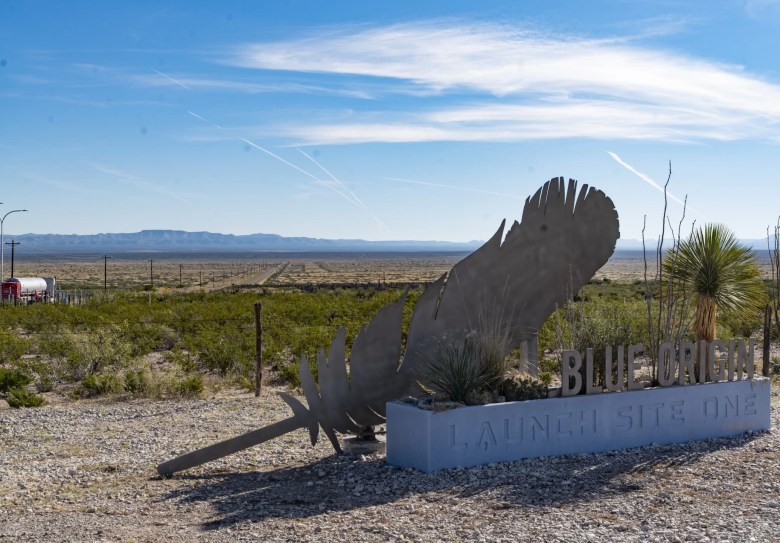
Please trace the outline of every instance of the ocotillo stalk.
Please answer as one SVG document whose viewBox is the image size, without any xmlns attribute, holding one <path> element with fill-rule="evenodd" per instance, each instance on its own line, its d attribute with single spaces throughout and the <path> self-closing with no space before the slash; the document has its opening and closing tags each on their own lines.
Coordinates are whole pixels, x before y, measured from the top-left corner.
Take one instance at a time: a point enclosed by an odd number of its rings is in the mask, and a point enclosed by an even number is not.
<svg viewBox="0 0 780 543">
<path fill-rule="evenodd" d="M 316 444 L 318 436 L 318 422 L 311 412 L 297 400 L 281 391 L 279 394 L 292 410 L 293 416 L 273 424 L 183 455 L 163 463 L 156 468 L 160 476 L 169 476 L 176 472 L 191 468 L 265 442 L 300 428 L 308 428 L 312 444 Z"/>
</svg>

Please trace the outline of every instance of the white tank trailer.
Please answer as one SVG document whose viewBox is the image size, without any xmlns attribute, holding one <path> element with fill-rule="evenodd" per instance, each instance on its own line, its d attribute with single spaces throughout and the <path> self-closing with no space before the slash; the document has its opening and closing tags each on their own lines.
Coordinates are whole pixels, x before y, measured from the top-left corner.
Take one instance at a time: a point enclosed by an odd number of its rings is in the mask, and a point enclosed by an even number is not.
<svg viewBox="0 0 780 543">
<path fill-rule="evenodd" d="M 17 300 L 36 301 L 53 300 L 56 283 L 55 278 L 25 277 L 18 278 L 12 277 L 2 282 L 0 289 L 0 293 L 3 300 Z"/>
</svg>

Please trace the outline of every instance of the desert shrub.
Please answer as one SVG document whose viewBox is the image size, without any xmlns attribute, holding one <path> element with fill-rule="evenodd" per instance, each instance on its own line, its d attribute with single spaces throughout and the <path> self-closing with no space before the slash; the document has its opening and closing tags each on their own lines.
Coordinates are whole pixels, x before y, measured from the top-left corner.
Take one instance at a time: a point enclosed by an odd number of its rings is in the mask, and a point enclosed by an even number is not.
<svg viewBox="0 0 780 543">
<path fill-rule="evenodd" d="M 593 348 L 593 374 L 595 383 L 603 383 L 605 378 L 606 346 L 612 346 L 613 357 L 616 357 L 616 347 L 642 343 L 647 348 L 653 348 L 646 343 L 647 333 L 645 306 L 641 301 L 611 301 L 600 299 L 569 304 L 558 323 L 561 349 L 575 349 L 585 357 L 587 348 Z M 613 374 L 611 378 L 616 378 L 617 364 L 613 364 Z M 585 371 L 585 364 L 583 363 L 583 376 Z"/>
<path fill-rule="evenodd" d="M 491 349 L 486 347 L 476 334 L 471 333 L 461 339 L 445 340 L 439 343 L 432 358 L 425 361 L 420 372 L 420 384 L 424 388 L 441 395 L 448 401 L 470 404 L 479 403 L 485 394 L 496 392 L 503 376 L 503 359 L 499 363 Z"/>
<path fill-rule="evenodd" d="M 148 373 L 142 369 L 136 369 L 127 371 L 125 374 L 123 387 L 126 392 L 132 396 L 137 397 L 145 396 L 150 391 L 150 381 Z"/>
<path fill-rule="evenodd" d="M 8 392 L 8 391 L 26 386 L 31 380 L 29 376 L 17 369 L 13 368 L 6 368 L 0 367 L 0 392 Z"/>
<path fill-rule="evenodd" d="M 537 379 L 543 383 L 544 385 L 549 387 L 552 383 L 554 378 L 554 373 L 549 371 L 542 371 L 537 375 Z"/>
<path fill-rule="evenodd" d="M 197 359 L 188 351 L 176 348 L 178 349 L 163 352 L 163 358 L 165 361 L 175 365 L 185 372 L 192 372 L 198 369 Z"/>
<path fill-rule="evenodd" d="M 52 391 L 54 387 L 52 377 L 49 373 L 45 373 L 40 375 L 36 381 L 35 386 L 37 391 L 41 393 L 48 392 Z"/>
<path fill-rule="evenodd" d="M 780 375 L 780 357 L 773 357 L 770 362 L 770 370 L 771 374 L 776 375 Z"/>
<path fill-rule="evenodd" d="M 180 340 L 180 334 L 170 326 L 156 322 L 148 322 L 151 317 L 146 317 L 147 322 L 136 322 L 127 323 L 124 328 L 124 335 L 131 346 L 131 355 L 135 357 L 145 355 L 151 352 L 169 350 L 174 348 Z"/>
<path fill-rule="evenodd" d="M 724 339 L 728 339 L 732 337 L 739 337 L 748 338 L 756 332 L 763 328 L 763 314 L 757 311 L 752 311 L 744 314 L 726 313 L 719 315 L 717 322 L 717 337 Z"/>
<path fill-rule="evenodd" d="M 561 369 L 560 364 L 560 359 L 554 356 L 549 355 L 547 356 L 543 356 L 539 359 L 538 368 L 540 374 L 545 373 L 549 373 L 553 375 L 560 372 Z"/>
<path fill-rule="evenodd" d="M 223 376 L 228 374 L 245 375 L 252 370 L 254 358 L 254 341 L 250 334 L 245 331 L 236 329 L 228 330 L 207 329 L 188 341 L 186 346 L 187 350 L 194 354 L 206 369 L 219 372 Z"/>
<path fill-rule="evenodd" d="M 118 376 L 111 374 L 90 374 L 81 381 L 80 391 L 80 395 L 84 397 L 89 397 L 100 396 L 120 392 L 122 389 L 122 384 Z"/>
<path fill-rule="evenodd" d="M 300 377 L 298 369 L 298 364 L 294 361 L 278 364 L 275 366 L 280 380 L 289 384 L 294 387 L 301 387 Z"/>
<path fill-rule="evenodd" d="M 507 401 L 517 401 L 547 398 L 547 385 L 541 380 L 530 375 L 520 374 L 504 378 L 499 385 L 499 394 L 503 395 Z"/>
<path fill-rule="evenodd" d="M 72 351 L 63 363 L 66 378 L 74 380 L 81 380 L 108 367 L 119 368 L 126 366 L 130 362 L 132 349 L 130 344 L 114 328 L 106 327 L 96 331 L 72 335 Z"/>
<path fill-rule="evenodd" d="M 14 332 L 0 328 L 0 364 L 14 362 L 18 360 L 28 351 L 29 345 L 29 341 Z"/>
<path fill-rule="evenodd" d="M 64 359 L 75 355 L 75 350 L 70 333 L 54 330 L 50 333 L 40 334 L 34 335 L 34 346 L 37 353 L 52 359 Z"/>
<path fill-rule="evenodd" d="M 203 377 L 199 375 L 191 375 L 179 380 L 174 381 L 172 388 L 173 391 L 176 396 L 184 398 L 192 398 L 200 396 L 204 389 Z"/>
<path fill-rule="evenodd" d="M 537 338 L 539 356 L 541 357 L 543 353 L 553 351 L 559 348 L 559 343 L 558 332 L 559 322 L 562 318 L 563 310 L 559 309 L 548 317 L 538 332 Z"/>
<path fill-rule="evenodd" d="M 251 379 L 255 366 L 254 303 L 263 302 L 263 363 L 280 370 L 276 375 L 298 385 L 297 363 L 301 354 L 315 362 L 318 349 L 327 348 L 341 325 L 347 329 L 347 353 L 357 331 L 382 307 L 397 300 L 403 291 L 397 289 L 356 291 L 348 288 L 338 292 L 322 289 L 316 293 L 289 291 L 242 292 L 231 294 L 222 292 L 163 295 L 152 297 L 138 293 L 115 293 L 111 297 L 94 296 L 84 305 L 38 304 L 22 308 L 8 307 L 0 313 L 0 329 L 22 329 L 31 334 L 30 351 L 53 363 L 59 375 L 68 381 L 80 381 L 88 375 L 110 369 L 122 377 L 133 358 L 154 351 L 173 352 L 165 358 L 176 363 L 184 373 L 208 369 L 232 378 L 238 375 Z M 404 312 L 404 331 L 408 326 L 414 301 L 419 295 L 419 289 L 409 292 Z M 0 340 L 0 350 L 7 346 L 3 336 Z"/>
<path fill-rule="evenodd" d="M 44 399 L 43 397 L 30 392 L 25 387 L 18 387 L 20 388 L 15 388 L 9 391 L 6 397 L 6 400 L 10 407 L 14 408 L 31 407 L 38 407 L 44 403 Z"/>
</svg>

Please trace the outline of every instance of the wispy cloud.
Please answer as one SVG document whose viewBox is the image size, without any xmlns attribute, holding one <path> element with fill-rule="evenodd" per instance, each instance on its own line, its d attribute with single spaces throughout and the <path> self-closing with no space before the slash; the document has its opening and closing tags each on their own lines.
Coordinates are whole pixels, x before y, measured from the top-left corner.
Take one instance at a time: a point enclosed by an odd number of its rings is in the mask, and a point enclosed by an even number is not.
<svg viewBox="0 0 780 543">
<path fill-rule="evenodd" d="M 81 183 L 32 174 L 26 174 L 22 177 L 26 182 L 45 184 L 59 191 L 70 193 L 78 193 L 93 196 L 97 195 L 102 196 L 110 196 L 110 191 L 96 190 L 84 187 Z"/>
<path fill-rule="evenodd" d="M 495 25 L 432 21 L 371 28 L 351 28 L 293 40 L 243 45 L 225 63 L 256 69 L 368 77 L 385 83 L 386 92 L 398 85 L 406 93 L 411 83 L 422 92 L 449 98 L 441 101 L 430 100 L 420 107 L 428 108 L 406 116 L 395 111 L 371 111 L 346 122 L 302 123 L 287 127 L 290 134 L 305 143 L 353 143 L 367 141 L 500 140 L 565 137 L 671 139 L 682 141 L 752 139 L 780 140 L 780 86 L 750 74 L 738 66 L 726 65 L 669 51 L 643 47 L 628 36 L 600 39 L 552 35 L 527 29 Z M 454 106 L 450 96 L 462 101 L 468 95 L 469 104 Z"/>
<path fill-rule="evenodd" d="M 445 184 L 430 182 L 394 177 L 379 177 L 382 179 L 410 184 L 428 186 L 447 189 L 450 190 L 472 192 L 498 196 L 505 198 L 522 199 L 524 198 L 515 194 L 504 193 L 482 189 L 462 186 Z"/>
<path fill-rule="evenodd" d="M 368 100 L 373 99 L 374 95 L 366 90 L 303 84 L 294 82 L 278 83 L 261 83 L 249 82 L 233 79 L 204 78 L 177 74 L 175 77 L 155 69 L 151 69 L 157 76 L 144 74 L 122 76 L 122 78 L 136 85 L 145 87 L 176 86 L 189 90 L 230 92 L 248 94 L 271 93 L 297 93 L 327 95 L 335 95 Z"/>
<path fill-rule="evenodd" d="M 133 186 L 144 191 L 165 195 L 180 200 L 187 200 L 196 196 L 192 194 L 173 190 L 163 185 L 146 181 L 139 177 L 116 169 L 106 167 L 96 163 L 90 163 L 89 165 L 99 172 L 112 176 L 120 181 Z"/>
</svg>

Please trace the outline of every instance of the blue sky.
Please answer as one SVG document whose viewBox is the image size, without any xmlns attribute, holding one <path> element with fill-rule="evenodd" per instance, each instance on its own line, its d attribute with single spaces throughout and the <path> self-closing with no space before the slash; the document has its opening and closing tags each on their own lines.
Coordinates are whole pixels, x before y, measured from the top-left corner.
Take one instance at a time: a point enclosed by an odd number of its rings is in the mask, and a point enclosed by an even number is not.
<svg viewBox="0 0 780 543">
<path fill-rule="evenodd" d="M 639 239 L 647 215 L 647 237 L 658 236 L 668 162 L 672 161 L 670 216 L 677 224 L 687 195 L 689 220 L 726 223 L 742 238 L 762 238 L 780 214 L 780 0 L 556 2 L 301 2 L 44 2 L 0 1 L 0 144 L 1 214 L 20 207 L 31 210 L 8 217 L 4 234 L 132 232 L 144 229 L 174 229 L 241 234 L 258 233 L 334 238 L 471 240 L 489 238 L 503 219 L 520 219 L 524 199 L 551 177 L 574 178 L 604 190 L 617 205 L 623 238 Z"/>
</svg>

